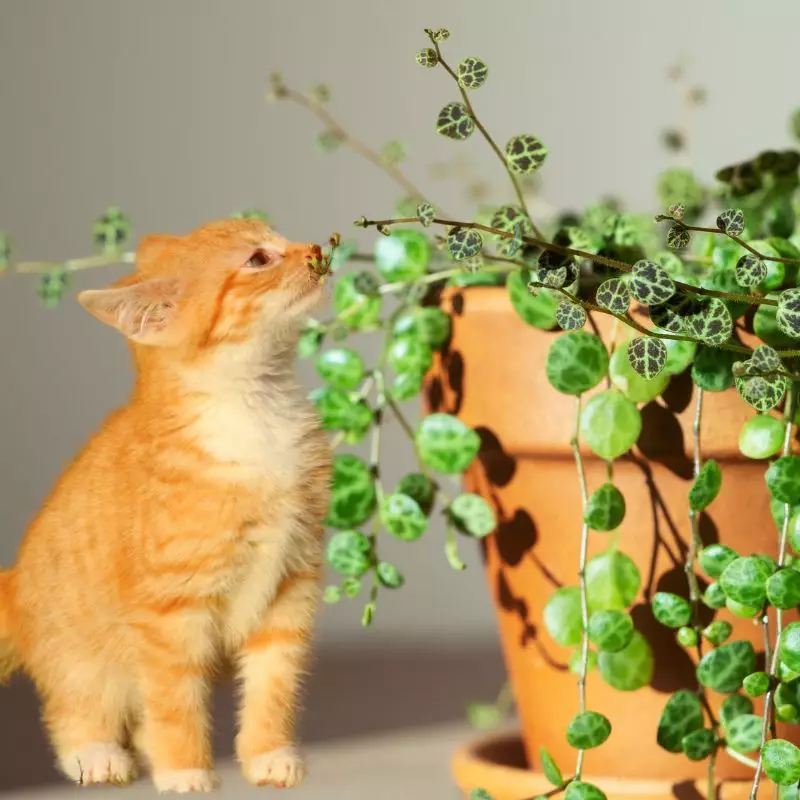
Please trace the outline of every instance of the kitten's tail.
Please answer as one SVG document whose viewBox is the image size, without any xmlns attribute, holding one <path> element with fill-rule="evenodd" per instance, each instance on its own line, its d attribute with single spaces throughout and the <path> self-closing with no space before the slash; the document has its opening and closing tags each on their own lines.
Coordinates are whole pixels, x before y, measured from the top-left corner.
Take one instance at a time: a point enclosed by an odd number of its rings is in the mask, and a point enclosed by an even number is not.
<svg viewBox="0 0 800 800">
<path fill-rule="evenodd" d="M 16 650 L 12 639 L 13 625 L 13 586 L 12 573 L 8 570 L 0 572 L 0 684 L 5 683 L 16 670 L 19 665 Z"/>
</svg>

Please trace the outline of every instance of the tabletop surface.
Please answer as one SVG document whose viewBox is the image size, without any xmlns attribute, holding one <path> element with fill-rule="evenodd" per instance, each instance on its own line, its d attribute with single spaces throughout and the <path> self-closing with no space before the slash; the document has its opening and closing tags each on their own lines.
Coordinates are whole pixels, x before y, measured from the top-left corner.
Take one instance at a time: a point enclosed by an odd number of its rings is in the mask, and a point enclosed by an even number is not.
<svg viewBox="0 0 800 800">
<path fill-rule="evenodd" d="M 316 744 L 305 749 L 308 774 L 302 785 L 288 793 L 287 800 L 433 800 L 460 800 L 461 796 L 450 777 L 450 760 L 455 749 L 476 735 L 464 724 L 446 724 Z M 85 797 L 89 800 L 141 800 L 169 796 L 159 795 L 146 779 L 140 779 L 125 789 L 110 787 L 91 787 L 89 794 L 67 783 L 0 792 L 0 798 L 28 798 L 35 800 Z M 274 790 L 252 787 L 242 778 L 235 763 L 225 760 L 216 765 L 223 785 L 210 797 L 231 798 L 274 796 Z"/>
</svg>

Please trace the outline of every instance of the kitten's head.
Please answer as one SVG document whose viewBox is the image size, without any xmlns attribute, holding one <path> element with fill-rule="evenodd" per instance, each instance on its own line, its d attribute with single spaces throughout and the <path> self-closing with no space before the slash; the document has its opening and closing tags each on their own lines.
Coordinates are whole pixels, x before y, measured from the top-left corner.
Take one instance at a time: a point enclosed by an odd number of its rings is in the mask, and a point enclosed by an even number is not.
<svg viewBox="0 0 800 800">
<path fill-rule="evenodd" d="M 197 356 L 222 344 L 253 348 L 272 340 L 285 339 L 298 330 L 301 322 L 322 296 L 321 280 L 310 267 L 309 261 L 321 255 L 319 245 L 290 243 L 259 220 L 224 220 L 206 224 L 186 236 L 151 235 L 143 239 L 136 255 L 136 272 L 106 289 L 82 291 L 77 299 L 94 316 L 118 329 L 135 345 L 174 349 L 185 355 Z"/>
</svg>

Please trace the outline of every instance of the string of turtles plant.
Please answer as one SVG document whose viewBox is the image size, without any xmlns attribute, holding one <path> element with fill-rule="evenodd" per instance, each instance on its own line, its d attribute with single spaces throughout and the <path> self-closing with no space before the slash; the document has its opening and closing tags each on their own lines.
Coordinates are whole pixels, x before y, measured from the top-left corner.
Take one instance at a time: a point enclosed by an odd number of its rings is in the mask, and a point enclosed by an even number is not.
<svg viewBox="0 0 800 800">
<path fill-rule="evenodd" d="M 480 496 L 442 485 L 471 467 L 481 445 L 477 433 L 450 414 L 432 413 L 413 426 L 403 406 L 418 396 L 434 356 L 450 339 L 450 318 L 431 301 L 439 286 L 504 285 L 517 315 L 534 328 L 564 330 L 551 341 L 545 376 L 555 390 L 574 398 L 573 452 L 582 508 L 576 583 L 556 590 L 545 608 L 545 627 L 555 642 L 573 651 L 569 667 L 577 674 L 578 709 L 565 734 L 577 757 L 568 779 L 544 747 L 539 764 L 553 787 L 545 796 L 565 795 L 566 800 L 602 800 L 602 790 L 583 779 L 584 755 L 613 735 L 611 721 L 592 709 L 586 678 L 591 669 L 618 691 L 635 691 L 651 682 L 655 655 L 628 613 L 643 585 L 639 569 L 620 547 L 619 528 L 626 514 L 625 498 L 614 482 L 614 462 L 635 447 L 642 428 L 641 407 L 664 393 L 672 377 L 688 371 L 695 385 L 694 478 L 687 499 L 690 540 L 685 554 L 686 596 L 658 591 L 649 599 L 656 620 L 675 631 L 678 643 L 697 654 L 696 687 L 679 690 L 667 701 L 654 738 L 662 748 L 708 764 L 709 797 L 714 793 L 716 757 L 722 750 L 753 768 L 752 797 L 765 775 L 786 798 L 796 796 L 800 775 L 800 749 L 776 736 L 776 722 L 800 722 L 800 622 L 784 624 L 783 612 L 800 606 L 800 458 L 792 453 L 800 332 L 800 238 L 796 231 L 799 152 L 770 150 L 719 171 L 715 190 L 706 189 L 684 165 L 665 172 L 658 183 L 667 248 L 650 220 L 606 200 L 542 226 L 529 215 L 523 181 L 545 163 L 548 149 L 532 134 L 515 135 L 501 148 L 478 117 L 470 95 L 486 83 L 488 68 L 482 59 L 469 57 L 452 67 L 441 53 L 447 30 L 426 30 L 429 43 L 415 58 L 422 67 L 443 70 L 456 84 L 460 98 L 443 106 L 435 123 L 439 134 L 458 142 L 478 132 L 502 164 L 517 203 L 482 209 L 474 219 L 459 221 L 438 210 L 402 172 L 403 146 L 392 141 L 379 152 L 351 137 L 326 108 L 330 91 L 319 86 L 304 96 L 273 75 L 270 95 L 304 105 L 327 126 L 317 142 L 324 152 L 346 145 L 383 170 L 404 191 L 394 218 L 356 221 L 379 232 L 373 253 L 366 255 L 334 235 L 318 270 L 335 270 L 332 319 L 310 320 L 298 346 L 300 357 L 313 358 L 324 385 L 310 394 L 336 445 L 327 560 L 342 578 L 324 592 L 328 603 L 356 597 L 369 587 L 361 621 L 373 622 L 381 589 L 398 589 L 405 580 L 399 568 L 379 556 L 382 532 L 406 542 L 422 537 L 437 506 L 446 522 L 444 553 L 454 569 L 463 569 L 456 536 L 486 537 L 496 525 L 493 509 Z M 698 520 L 722 489 L 722 468 L 700 450 L 705 394 L 733 390 L 755 411 L 741 431 L 739 447 L 744 456 L 769 462 L 764 476 L 776 526 L 776 560 L 765 554 L 740 554 L 723 544 L 702 545 Z M 13 262 L 9 237 L 0 234 L 0 265 L 12 272 L 42 272 L 39 295 L 51 307 L 62 297 L 75 270 L 133 261 L 128 217 L 112 207 L 93 226 L 96 255 L 62 262 Z M 382 424 L 393 419 L 410 438 L 419 467 L 388 488 L 381 474 Z M 758 670 L 755 648 L 747 641 L 731 641 L 732 625 L 722 617 L 704 625 L 706 610 L 754 619 L 764 629 L 765 669 Z M 385 340 L 376 364 L 369 365 L 347 341 L 352 334 L 381 333 Z M 608 463 L 605 483 L 590 490 L 584 466 L 586 450 Z M 600 314 L 615 318 L 615 334 L 605 342 L 596 322 Z M 721 204 L 715 227 L 689 224 Z M 369 442 L 368 461 L 340 448 Z M 377 270 L 343 271 L 347 264 L 373 260 Z M 587 557 L 593 536 L 609 544 L 599 555 Z M 717 715 L 711 706 L 715 695 L 726 696 Z M 248 210 L 237 216 L 265 218 L 262 211 Z M 760 715 L 752 700 L 763 697 Z M 489 797 L 478 787 L 472 798 Z"/>
</svg>

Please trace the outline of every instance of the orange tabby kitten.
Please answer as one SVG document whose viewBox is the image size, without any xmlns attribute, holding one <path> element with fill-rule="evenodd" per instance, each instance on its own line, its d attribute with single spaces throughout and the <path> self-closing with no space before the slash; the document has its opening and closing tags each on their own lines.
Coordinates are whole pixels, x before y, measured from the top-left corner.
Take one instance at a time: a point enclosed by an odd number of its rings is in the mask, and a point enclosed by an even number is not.
<svg viewBox="0 0 800 800">
<path fill-rule="evenodd" d="M 137 253 L 137 272 L 107 289 L 81 292 L 78 299 L 91 314 L 121 331 L 131 341 L 138 377 L 128 405 L 113 413 L 64 474 L 28 530 L 14 568 L 0 574 L 0 662 L 24 669 L 35 682 L 43 704 L 43 716 L 64 774 L 81 783 L 126 782 L 134 775 L 134 759 L 125 747 L 130 741 L 147 762 L 159 791 L 209 791 L 214 785 L 207 707 L 211 679 L 220 663 L 234 663 L 242 687 L 236 752 L 246 778 L 253 783 L 294 786 L 303 778 L 303 764 L 292 742 L 298 680 L 304 668 L 318 599 L 331 458 L 328 442 L 293 375 L 292 365 L 301 322 L 322 291 L 307 259 L 321 255 L 318 246 L 291 244 L 260 222 L 231 220 L 206 225 L 185 237 L 147 236 Z"/>
</svg>

